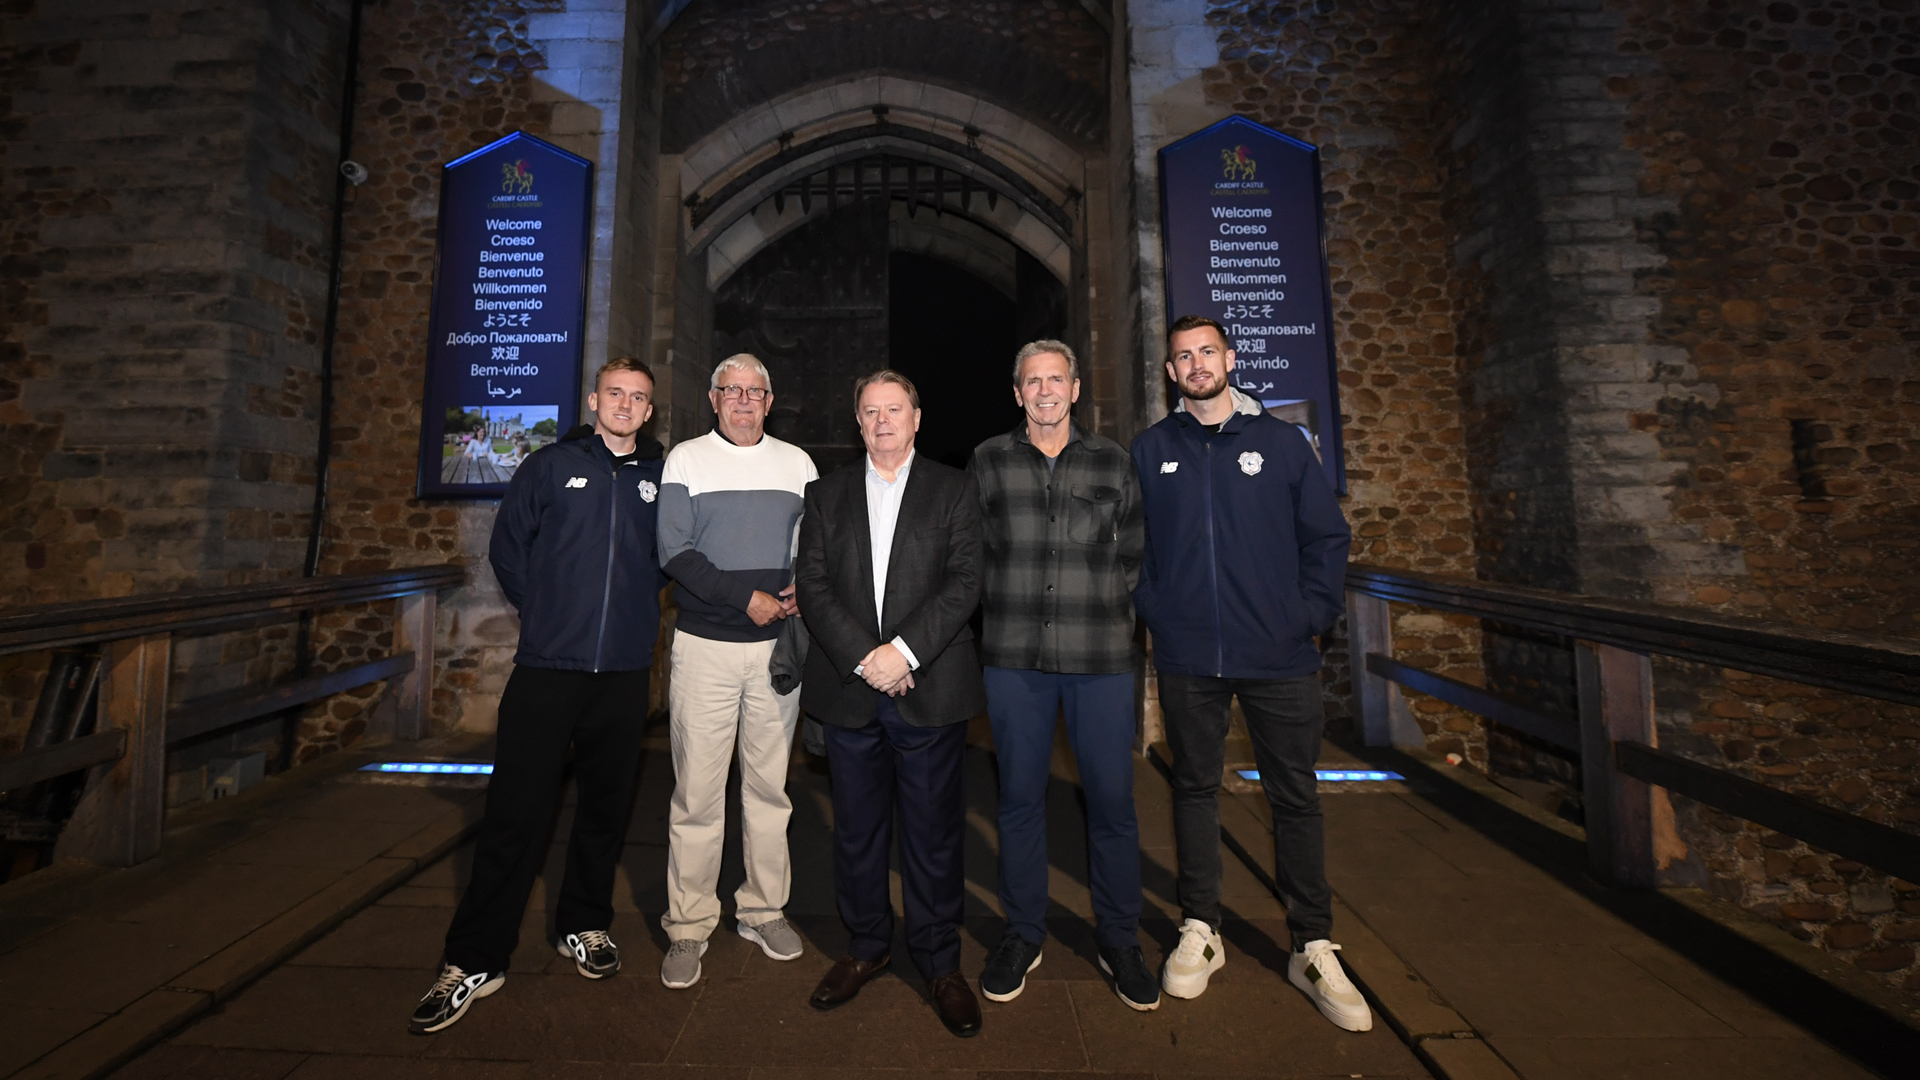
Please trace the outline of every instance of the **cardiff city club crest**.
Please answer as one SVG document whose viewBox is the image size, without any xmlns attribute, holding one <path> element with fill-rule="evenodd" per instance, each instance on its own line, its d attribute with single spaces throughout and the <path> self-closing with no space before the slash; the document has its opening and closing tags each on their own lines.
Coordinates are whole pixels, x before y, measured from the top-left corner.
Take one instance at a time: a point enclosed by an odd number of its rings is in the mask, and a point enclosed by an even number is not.
<svg viewBox="0 0 1920 1080">
<path fill-rule="evenodd" d="M 530 193 L 533 185 L 533 174 L 526 160 L 520 159 L 513 162 L 502 163 L 502 184 L 501 188 L 502 192 L 523 194 Z"/>
<path fill-rule="evenodd" d="M 1244 474 L 1255 475 L 1261 471 L 1264 461 L 1263 456 L 1257 452 L 1249 451 L 1239 455 L 1238 463 Z"/>
<path fill-rule="evenodd" d="M 1223 165 L 1223 178 L 1227 180 L 1237 180 L 1246 181 L 1255 179 L 1256 171 L 1256 163 L 1247 146 L 1241 144 L 1229 149 L 1221 149 Z"/>
</svg>

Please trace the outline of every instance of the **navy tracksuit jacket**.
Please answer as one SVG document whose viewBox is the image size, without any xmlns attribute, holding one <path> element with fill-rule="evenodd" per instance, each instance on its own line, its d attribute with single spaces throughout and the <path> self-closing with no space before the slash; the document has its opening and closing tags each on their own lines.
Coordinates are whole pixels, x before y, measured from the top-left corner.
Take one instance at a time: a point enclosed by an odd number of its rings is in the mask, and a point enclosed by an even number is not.
<svg viewBox="0 0 1920 1080">
<path fill-rule="evenodd" d="M 521 631 L 515 665 L 588 672 L 641 670 L 651 666 L 661 618 L 658 594 L 666 580 L 657 560 L 656 511 L 664 454 L 660 443 L 642 434 L 637 440 L 638 459 L 620 466 L 590 426 L 581 425 L 554 444 L 531 454 L 517 469 L 496 516 L 489 557 L 506 598 L 520 611 Z"/>
<path fill-rule="evenodd" d="M 1140 434 L 1131 445 L 1146 510 L 1146 548 L 1134 605 L 1152 632 L 1155 667 L 1174 674 L 1245 679 L 1288 679 L 1312 673 L 1322 665 L 1313 638 L 1331 628 L 1343 610 L 1344 576 L 1352 536 L 1323 470 L 1299 428 L 1269 415 L 1236 412 L 1217 434 L 1179 410 Z"/>
</svg>

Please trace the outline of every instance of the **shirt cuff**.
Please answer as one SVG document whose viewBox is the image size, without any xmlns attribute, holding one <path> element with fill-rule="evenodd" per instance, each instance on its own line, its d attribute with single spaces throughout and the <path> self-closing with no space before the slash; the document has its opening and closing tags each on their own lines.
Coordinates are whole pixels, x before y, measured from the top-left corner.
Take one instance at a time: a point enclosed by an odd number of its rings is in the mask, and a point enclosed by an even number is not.
<svg viewBox="0 0 1920 1080">
<path fill-rule="evenodd" d="M 910 671 L 918 670 L 921 665 L 902 637 L 896 635 L 890 642 L 903 656 L 909 664 Z"/>
</svg>

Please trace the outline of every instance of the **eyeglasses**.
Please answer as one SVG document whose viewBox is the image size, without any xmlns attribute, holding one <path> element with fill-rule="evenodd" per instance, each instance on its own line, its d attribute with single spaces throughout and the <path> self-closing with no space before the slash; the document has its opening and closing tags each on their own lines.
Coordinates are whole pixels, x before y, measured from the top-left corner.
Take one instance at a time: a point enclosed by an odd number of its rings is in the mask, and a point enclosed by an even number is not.
<svg viewBox="0 0 1920 1080">
<path fill-rule="evenodd" d="M 743 397 L 754 402 L 760 402 L 765 400 L 769 393 L 768 389 L 761 387 L 750 387 L 735 384 L 723 386 L 716 388 L 725 400 L 738 400 Z"/>
</svg>

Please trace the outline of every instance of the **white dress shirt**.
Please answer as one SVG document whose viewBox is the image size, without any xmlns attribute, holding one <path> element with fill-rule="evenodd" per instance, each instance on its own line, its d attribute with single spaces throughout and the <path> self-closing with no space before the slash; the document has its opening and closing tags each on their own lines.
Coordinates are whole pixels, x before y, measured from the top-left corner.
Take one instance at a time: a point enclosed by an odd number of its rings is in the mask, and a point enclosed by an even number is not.
<svg viewBox="0 0 1920 1080">
<path fill-rule="evenodd" d="M 868 455 L 865 478 L 877 627 L 884 626 L 884 599 L 893 539 L 903 496 L 917 451 L 909 451 L 908 457 L 898 468 L 894 480 L 889 481 L 882 477 Z M 901 637 L 897 635 L 890 642 L 909 663 L 910 670 L 917 670 L 919 666 L 917 659 Z M 856 674 L 863 674 L 863 667 L 856 667 Z"/>
</svg>

